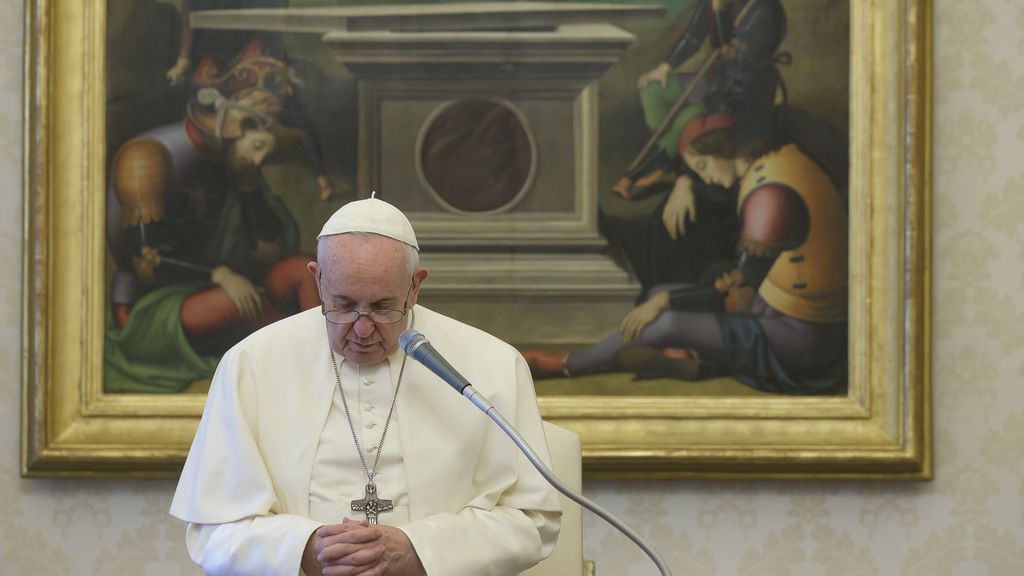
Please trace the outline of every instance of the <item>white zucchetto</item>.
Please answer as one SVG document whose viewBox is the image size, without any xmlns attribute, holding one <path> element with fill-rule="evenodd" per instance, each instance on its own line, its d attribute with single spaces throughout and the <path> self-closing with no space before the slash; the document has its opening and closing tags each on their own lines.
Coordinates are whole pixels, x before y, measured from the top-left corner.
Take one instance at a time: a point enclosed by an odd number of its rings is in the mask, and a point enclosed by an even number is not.
<svg viewBox="0 0 1024 576">
<path fill-rule="evenodd" d="M 337 210 L 326 222 L 317 238 L 333 235 L 353 232 L 372 233 L 395 239 L 411 246 L 419 250 L 418 243 L 411 223 L 401 211 L 392 205 L 373 196 L 371 198 L 349 202 Z"/>
</svg>

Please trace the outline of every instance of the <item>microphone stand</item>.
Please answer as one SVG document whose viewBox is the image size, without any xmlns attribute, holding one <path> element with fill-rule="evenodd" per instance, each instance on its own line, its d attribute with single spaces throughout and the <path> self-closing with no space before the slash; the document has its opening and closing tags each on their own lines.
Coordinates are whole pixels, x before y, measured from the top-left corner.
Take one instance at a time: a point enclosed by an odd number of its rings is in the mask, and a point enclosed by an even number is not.
<svg viewBox="0 0 1024 576">
<path fill-rule="evenodd" d="M 613 526 L 643 550 L 655 563 L 662 576 L 672 576 L 668 566 L 656 551 L 632 529 L 602 507 L 571 488 L 555 475 L 540 459 L 521 435 L 487 399 L 481 394 L 430 345 L 424 335 L 412 329 L 407 329 L 400 335 L 400 347 L 410 356 L 433 372 L 458 392 L 468 399 L 489 417 L 504 431 L 542 476 L 555 488 L 565 496 L 587 509 L 593 512 Z"/>
<path fill-rule="evenodd" d="M 472 385 L 467 385 L 461 393 L 488 416 L 505 432 L 542 476 L 556 489 L 570 499 L 607 521 L 644 551 L 656 565 L 662 576 L 671 576 L 671 571 L 656 550 L 632 529 L 598 504 L 574 490 L 557 477 L 540 459 L 522 436 L 484 396 L 474 389 Z"/>
</svg>

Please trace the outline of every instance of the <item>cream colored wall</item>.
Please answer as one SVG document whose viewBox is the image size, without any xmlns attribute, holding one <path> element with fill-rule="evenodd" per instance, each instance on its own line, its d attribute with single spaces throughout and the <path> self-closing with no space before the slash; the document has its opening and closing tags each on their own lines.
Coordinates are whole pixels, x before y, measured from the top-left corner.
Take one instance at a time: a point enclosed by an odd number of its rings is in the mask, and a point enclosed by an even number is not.
<svg viewBox="0 0 1024 576">
<path fill-rule="evenodd" d="M 734 482 L 589 482 L 585 491 L 654 540 L 678 575 L 1001 575 L 1024 575 L 1024 348 L 1024 174 L 1024 3 L 1014 0 L 936 0 L 934 350 L 936 480 L 925 484 Z M 22 35 L 19 0 L 2 0 L 6 17 L 0 20 L 0 193 L 0 269 L 8 272 L 0 291 L 0 574 L 50 575 L 127 574 L 141 575 L 192 574 L 182 546 L 182 527 L 166 516 L 173 482 L 23 480 L 18 475 L 19 458 L 21 201 L 20 173 Z M 657 574 L 622 538 L 590 517 L 586 526 L 586 552 L 605 576 Z"/>
</svg>

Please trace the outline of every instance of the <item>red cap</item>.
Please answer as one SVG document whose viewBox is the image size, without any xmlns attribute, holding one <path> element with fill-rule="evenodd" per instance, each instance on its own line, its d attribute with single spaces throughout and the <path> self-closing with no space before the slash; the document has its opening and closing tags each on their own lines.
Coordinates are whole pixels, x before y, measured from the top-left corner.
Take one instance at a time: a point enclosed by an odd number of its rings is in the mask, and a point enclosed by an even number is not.
<svg viewBox="0 0 1024 576">
<path fill-rule="evenodd" d="M 725 113 L 715 113 L 713 114 L 705 114 L 699 115 L 690 120 L 684 128 L 680 135 L 678 149 L 680 155 L 697 137 L 714 130 L 728 128 L 735 128 L 735 119 L 733 115 Z"/>
</svg>

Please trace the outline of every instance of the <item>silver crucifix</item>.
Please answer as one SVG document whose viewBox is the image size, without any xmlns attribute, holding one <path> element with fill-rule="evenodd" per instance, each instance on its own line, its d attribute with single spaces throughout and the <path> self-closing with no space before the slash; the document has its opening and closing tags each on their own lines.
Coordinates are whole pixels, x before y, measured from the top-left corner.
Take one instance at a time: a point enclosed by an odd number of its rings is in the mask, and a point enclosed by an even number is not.
<svg viewBox="0 0 1024 576">
<path fill-rule="evenodd" d="M 351 510 L 359 512 L 364 512 L 369 523 L 374 525 L 378 524 L 378 514 L 385 512 L 392 511 L 394 507 L 392 501 L 378 498 L 375 484 L 371 482 L 366 485 L 364 499 L 354 500 L 351 503 Z"/>
</svg>

